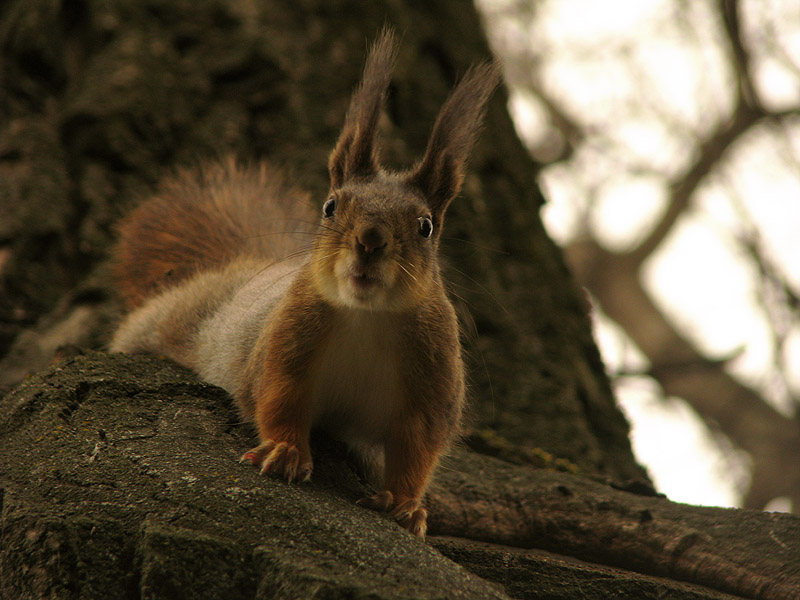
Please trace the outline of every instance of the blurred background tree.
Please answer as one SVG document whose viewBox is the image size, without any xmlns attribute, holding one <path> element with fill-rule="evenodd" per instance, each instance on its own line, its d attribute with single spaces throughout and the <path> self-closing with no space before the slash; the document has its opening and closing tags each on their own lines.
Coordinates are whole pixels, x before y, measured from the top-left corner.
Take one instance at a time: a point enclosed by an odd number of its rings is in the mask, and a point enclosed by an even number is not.
<svg viewBox="0 0 800 600">
<path fill-rule="evenodd" d="M 800 4 L 793 0 L 670 0 L 593 2 L 589 0 L 480 0 L 492 44 L 505 63 L 517 127 L 535 158 L 543 163 L 540 181 L 548 201 L 542 214 L 549 233 L 563 246 L 572 270 L 592 296 L 596 333 L 621 404 L 633 422 L 633 444 L 660 488 L 675 500 L 800 511 L 800 299 Z"/>
</svg>

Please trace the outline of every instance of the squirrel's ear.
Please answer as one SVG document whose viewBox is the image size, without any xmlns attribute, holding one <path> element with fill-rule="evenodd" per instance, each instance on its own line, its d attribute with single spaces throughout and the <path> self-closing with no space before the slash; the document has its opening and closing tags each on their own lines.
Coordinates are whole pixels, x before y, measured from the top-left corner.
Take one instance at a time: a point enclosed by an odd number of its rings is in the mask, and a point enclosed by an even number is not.
<svg viewBox="0 0 800 600">
<path fill-rule="evenodd" d="M 485 115 L 487 102 L 500 80 L 500 69 L 497 63 L 483 63 L 470 68 L 444 104 L 435 122 L 425 154 L 409 175 L 409 181 L 424 193 L 435 216 L 440 220 L 450 202 L 460 191 L 464 178 L 465 164 Z"/>
<path fill-rule="evenodd" d="M 361 83 L 352 96 L 344 125 L 336 145 L 329 158 L 329 170 L 332 187 L 340 187 L 347 179 L 374 176 L 379 168 L 375 146 L 376 129 L 397 55 L 397 46 L 394 33 L 389 27 L 384 29 L 372 47 L 367 58 Z"/>
</svg>

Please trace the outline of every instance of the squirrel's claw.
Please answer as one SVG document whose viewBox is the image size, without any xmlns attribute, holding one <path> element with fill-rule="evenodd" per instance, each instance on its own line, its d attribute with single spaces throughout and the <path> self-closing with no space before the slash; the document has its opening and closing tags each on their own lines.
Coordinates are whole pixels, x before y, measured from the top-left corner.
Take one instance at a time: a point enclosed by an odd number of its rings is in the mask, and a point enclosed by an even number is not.
<svg viewBox="0 0 800 600">
<path fill-rule="evenodd" d="M 307 463 L 298 467 L 297 476 L 297 482 L 306 482 L 310 480 L 313 467 L 311 463 Z"/>
<path fill-rule="evenodd" d="M 408 530 L 416 536 L 424 539 L 427 531 L 427 513 L 426 509 L 422 508 L 418 500 L 411 499 L 396 506 L 390 514 L 401 526 Z"/>
<path fill-rule="evenodd" d="M 267 440 L 267 441 L 248 451 L 240 457 L 240 462 L 250 461 L 252 465 L 257 466 L 262 465 L 263 461 L 276 445 L 272 440 Z"/>
<path fill-rule="evenodd" d="M 357 501 L 357 505 L 382 512 L 387 512 L 403 527 L 418 537 L 424 538 L 427 530 L 427 511 L 421 507 L 419 499 L 410 499 L 395 503 L 395 498 L 391 491 L 385 490 L 371 496 L 362 498 Z"/>
<path fill-rule="evenodd" d="M 366 508 L 382 512 L 388 512 L 394 504 L 394 498 L 392 493 L 388 489 L 371 496 L 365 497 L 357 500 L 357 504 Z"/>
<path fill-rule="evenodd" d="M 300 451 L 296 446 L 283 442 L 277 443 L 272 440 L 268 440 L 245 453 L 241 458 L 241 462 L 248 461 L 255 466 L 260 466 L 260 474 L 275 474 L 284 478 L 290 483 L 295 480 L 302 482 L 309 480 L 313 469 L 313 465 L 310 457 L 306 460 L 302 460 Z"/>
</svg>

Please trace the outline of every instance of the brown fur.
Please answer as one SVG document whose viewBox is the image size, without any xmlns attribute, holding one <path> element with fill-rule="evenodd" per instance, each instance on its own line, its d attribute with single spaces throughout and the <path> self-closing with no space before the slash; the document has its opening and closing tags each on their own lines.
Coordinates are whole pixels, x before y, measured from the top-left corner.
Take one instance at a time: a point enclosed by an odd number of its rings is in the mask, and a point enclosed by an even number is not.
<svg viewBox="0 0 800 600">
<path fill-rule="evenodd" d="M 200 270 L 223 266 L 242 254 L 276 261 L 309 245 L 318 217 L 311 207 L 308 194 L 289 185 L 283 172 L 264 164 L 243 167 L 230 158 L 220 163 L 207 163 L 196 169 L 183 169 L 162 184 L 156 195 L 141 205 L 122 222 L 119 228 L 119 242 L 115 252 L 114 270 L 120 294 L 129 310 L 138 306 L 148 297 L 185 280 Z"/>
<path fill-rule="evenodd" d="M 359 503 L 389 513 L 412 532 L 425 536 L 426 512 L 420 503 L 436 464 L 459 429 L 464 397 L 464 375 L 456 316 L 441 279 L 437 253 L 445 211 L 462 186 L 466 160 L 499 75 L 495 65 L 481 65 L 470 70 L 450 96 L 435 123 L 425 155 L 414 168 L 398 174 L 382 170 L 375 143 L 377 124 L 397 53 L 393 33 L 384 31 L 369 54 L 361 84 L 354 93 L 340 137 L 329 159 L 331 187 L 309 256 L 296 271 L 280 270 L 282 257 L 298 252 L 310 241 L 305 196 L 286 185 L 279 173 L 267 167 L 238 168 L 233 162 L 181 172 L 123 223 L 117 257 L 119 287 L 129 307 L 134 308 L 115 337 L 113 349 L 161 351 L 231 390 L 244 416 L 256 422 L 261 443 L 242 458 L 289 480 L 309 478 L 313 465 L 308 437 L 313 427 L 330 428 L 355 444 L 377 446 L 384 456 L 383 491 Z M 300 237 L 283 236 L 282 231 L 301 231 Z"/>
</svg>

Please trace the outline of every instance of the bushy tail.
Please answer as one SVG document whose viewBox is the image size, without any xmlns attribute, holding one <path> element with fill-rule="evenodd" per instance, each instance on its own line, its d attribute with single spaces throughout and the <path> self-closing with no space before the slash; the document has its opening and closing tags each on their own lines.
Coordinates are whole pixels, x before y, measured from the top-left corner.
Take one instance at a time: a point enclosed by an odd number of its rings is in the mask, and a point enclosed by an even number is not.
<svg viewBox="0 0 800 600">
<path fill-rule="evenodd" d="M 198 271 L 225 265 L 235 258 L 244 255 L 262 257 L 269 261 L 277 261 L 310 245 L 318 216 L 310 204 L 308 195 L 289 185 L 281 171 L 266 165 L 240 166 L 231 160 L 180 171 L 162 184 L 158 192 L 132 212 L 119 226 L 120 239 L 115 251 L 114 270 L 120 294 L 129 309 L 139 306 L 148 297 L 193 275 Z"/>
</svg>

